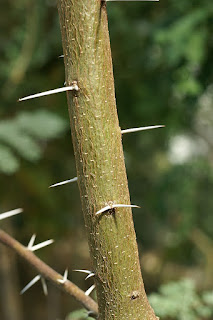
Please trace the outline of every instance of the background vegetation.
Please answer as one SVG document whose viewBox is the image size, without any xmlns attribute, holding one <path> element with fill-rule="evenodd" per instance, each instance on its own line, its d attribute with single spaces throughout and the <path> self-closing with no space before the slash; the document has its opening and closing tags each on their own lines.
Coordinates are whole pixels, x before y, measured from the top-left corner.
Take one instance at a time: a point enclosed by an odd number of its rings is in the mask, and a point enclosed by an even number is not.
<svg viewBox="0 0 213 320">
<path fill-rule="evenodd" d="M 157 296 L 152 294 L 151 298 L 158 314 L 164 319 L 212 319 L 213 259 L 213 214 L 213 169 L 212 165 L 213 149 L 213 67 L 212 63 L 213 49 L 213 3 L 208 0 L 199 1 L 165 0 L 158 3 L 132 2 L 107 3 L 114 69 L 116 94 L 120 124 L 123 129 L 146 125 L 165 124 L 166 128 L 123 136 L 123 143 L 132 202 L 141 205 L 142 209 L 134 214 L 134 219 L 147 293 L 161 291 Z M 70 134 L 65 93 L 20 103 L 15 102 L 22 96 L 63 86 L 64 80 L 63 59 L 58 58 L 62 51 L 56 0 L 24 0 L 10 1 L 2 0 L 0 18 L 1 24 L 0 43 L 1 59 L 0 90 L 1 94 L 0 121 L 0 160 L 1 182 L 0 187 L 1 201 L 0 208 L 1 212 L 18 207 L 24 207 L 24 213 L 1 226 L 10 231 L 22 244 L 27 244 L 32 234 L 37 233 L 38 241 L 53 237 L 57 243 L 39 252 L 39 256 L 60 272 L 69 267 L 71 279 L 86 291 L 91 282 L 85 282 L 82 275 L 72 272 L 73 269 L 90 269 L 90 262 L 77 185 L 73 184 L 48 190 L 49 184 L 75 177 L 75 166 Z M 36 286 L 19 299 L 18 293 L 23 286 L 35 276 L 32 270 L 20 260 L 12 260 L 14 281 L 13 288 L 21 319 L 64 319 L 70 312 L 78 307 L 73 300 L 49 286 L 49 297 L 43 297 L 40 285 Z M 178 306 L 170 304 L 171 291 L 175 301 L 181 301 L 184 291 L 189 302 L 181 318 Z M 0 278 L 4 277 L 3 261 L 10 259 L 11 255 L 0 246 Z M 1 285 L 1 294 L 0 315 L 7 298 Z M 158 308 L 165 302 L 169 308 Z M 196 307 L 190 303 L 196 300 Z"/>
</svg>

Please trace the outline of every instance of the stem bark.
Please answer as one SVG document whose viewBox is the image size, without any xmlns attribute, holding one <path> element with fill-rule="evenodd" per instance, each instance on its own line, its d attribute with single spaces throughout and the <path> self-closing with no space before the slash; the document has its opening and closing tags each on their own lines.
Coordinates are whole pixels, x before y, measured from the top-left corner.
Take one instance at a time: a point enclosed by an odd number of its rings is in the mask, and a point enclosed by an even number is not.
<svg viewBox="0 0 213 320">
<path fill-rule="evenodd" d="M 76 82 L 80 91 L 67 92 L 67 97 L 78 179 L 83 211 L 88 237 L 90 251 L 95 277 L 100 320 L 109 320 L 114 319 L 125 320 L 129 319 L 134 320 L 157 319 L 147 299 L 142 279 L 131 209 L 127 208 L 115 208 L 99 215 L 95 213 L 107 205 L 116 204 L 130 204 L 130 200 L 121 138 L 121 130 L 119 126 L 116 106 L 113 73 L 106 7 L 106 2 L 98 0 L 58 0 L 58 6 L 61 29 L 65 68 L 65 78 L 67 87 Z"/>
</svg>

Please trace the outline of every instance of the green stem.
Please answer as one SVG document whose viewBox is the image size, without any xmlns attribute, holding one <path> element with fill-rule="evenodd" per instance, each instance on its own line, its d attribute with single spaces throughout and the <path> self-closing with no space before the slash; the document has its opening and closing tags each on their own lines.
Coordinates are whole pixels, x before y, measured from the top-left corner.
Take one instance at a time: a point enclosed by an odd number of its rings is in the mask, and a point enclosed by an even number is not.
<svg viewBox="0 0 213 320">
<path fill-rule="evenodd" d="M 157 319 L 147 299 L 142 279 L 132 215 L 130 208 L 115 208 L 99 215 L 95 213 L 109 204 L 130 204 L 129 193 L 119 124 L 116 107 L 113 74 L 106 8 L 106 3 L 99 0 L 59 0 L 58 5 L 63 45 L 66 81 L 68 87 L 76 81 L 80 91 L 67 92 L 67 95 L 78 179 L 86 228 L 88 234 L 89 246 L 93 267 L 96 275 L 95 279 L 99 309 L 99 320 L 106 320 L 117 319 L 121 320 L 150 319 Z"/>
</svg>

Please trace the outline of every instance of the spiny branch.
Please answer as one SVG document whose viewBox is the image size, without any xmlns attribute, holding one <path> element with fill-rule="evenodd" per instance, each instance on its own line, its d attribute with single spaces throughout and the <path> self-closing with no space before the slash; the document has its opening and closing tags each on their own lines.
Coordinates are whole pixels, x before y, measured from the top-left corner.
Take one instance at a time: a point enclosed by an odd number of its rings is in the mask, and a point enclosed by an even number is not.
<svg viewBox="0 0 213 320">
<path fill-rule="evenodd" d="M 5 232 L 0 229 L 0 242 L 12 249 L 20 256 L 24 259 L 32 266 L 36 269 L 38 273 L 46 279 L 50 281 L 56 286 L 67 293 L 73 297 L 84 306 L 87 310 L 92 311 L 96 316 L 98 313 L 98 306 L 96 302 L 91 298 L 85 294 L 82 290 L 70 281 L 69 280 L 63 281 L 64 277 L 58 273 L 42 261 L 31 251 L 26 247 L 22 245 L 17 241 Z"/>
</svg>

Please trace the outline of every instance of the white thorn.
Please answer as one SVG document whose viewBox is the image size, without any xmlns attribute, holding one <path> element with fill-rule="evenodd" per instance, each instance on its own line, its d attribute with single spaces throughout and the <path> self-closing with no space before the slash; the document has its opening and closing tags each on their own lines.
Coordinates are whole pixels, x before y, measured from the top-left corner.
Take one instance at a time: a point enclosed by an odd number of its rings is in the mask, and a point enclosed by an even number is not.
<svg viewBox="0 0 213 320">
<path fill-rule="evenodd" d="M 112 206 L 107 205 L 107 206 L 103 208 L 96 212 L 96 215 L 98 215 L 102 213 L 111 209 L 112 209 Z"/>
<path fill-rule="evenodd" d="M 101 209 L 97 212 L 96 211 L 96 215 L 98 215 L 104 212 L 114 208 L 123 207 L 129 207 L 140 208 L 139 206 L 135 205 L 118 204 L 111 204 L 113 205 L 109 205 Z"/>
<path fill-rule="evenodd" d="M 28 244 L 27 248 L 30 250 L 32 249 L 30 248 L 32 248 L 35 241 L 36 235 L 37 234 L 33 234 Z"/>
<path fill-rule="evenodd" d="M 137 205 L 133 205 L 119 204 L 114 204 L 113 203 L 112 208 L 121 207 L 135 208 L 139 208 L 141 207 Z"/>
<path fill-rule="evenodd" d="M 135 132 L 140 131 L 150 130 L 153 129 L 165 127 L 165 125 L 153 125 L 155 126 L 150 126 L 142 127 L 134 128 L 122 130 L 121 131 L 122 134 Z"/>
<path fill-rule="evenodd" d="M 78 85 L 76 84 L 71 85 L 73 86 L 69 86 L 55 89 L 39 93 L 24 97 L 19 99 L 18 101 L 22 101 L 31 99 L 35 98 L 49 95 L 62 92 L 66 91 L 70 91 L 74 90 L 78 91 L 79 89 Z"/>
<path fill-rule="evenodd" d="M 92 271 L 84 269 L 76 269 L 72 271 L 80 272 L 88 274 L 91 274 L 92 272 Z"/>
<path fill-rule="evenodd" d="M 58 282 L 63 284 L 67 281 L 68 277 L 68 269 L 66 269 L 64 273 L 63 279 L 59 279 L 57 280 Z"/>
<path fill-rule="evenodd" d="M 52 239 L 48 240 L 47 240 L 43 242 L 33 246 L 30 248 L 28 248 L 29 250 L 33 252 L 39 249 L 49 245 L 53 243 L 55 241 Z"/>
<path fill-rule="evenodd" d="M 91 277 L 95 276 L 95 273 L 89 270 L 83 269 L 76 269 L 72 271 L 75 271 L 80 272 L 88 274 L 85 279 L 86 280 Z"/>
<path fill-rule="evenodd" d="M 88 296 L 89 296 L 91 292 L 95 289 L 95 284 L 93 284 L 87 291 L 86 289 L 85 295 Z"/>
<path fill-rule="evenodd" d="M 42 276 L 41 278 L 41 282 L 44 294 L 46 297 L 48 295 L 48 291 L 46 281 Z"/>
<path fill-rule="evenodd" d="M 91 277 L 95 276 L 95 273 L 91 272 L 90 274 L 86 276 L 85 280 L 89 279 Z"/>
<path fill-rule="evenodd" d="M 49 186 L 49 188 L 51 188 L 59 186 L 70 183 L 77 181 L 78 179 L 79 178 L 75 177 L 74 178 L 67 180 L 57 183 L 54 184 Z"/>
<path fill-rule="evenodd" d="M 20 294 L 23 294 L 25 292 L 37 282 L 42 278 L 40 277 L 42 276 L 38 275 L 34 278 L 21 290 Z"/>
<path fill-rule="evenodd" d="M 12 216 L 20 213 L 24 211 L 23 210 L 22 208 L 17 208 L 19 209 L 16 209 L 2 213 L 1 215 L 0 213 L 0 220 L 2 220 Z"/>
</svg>

